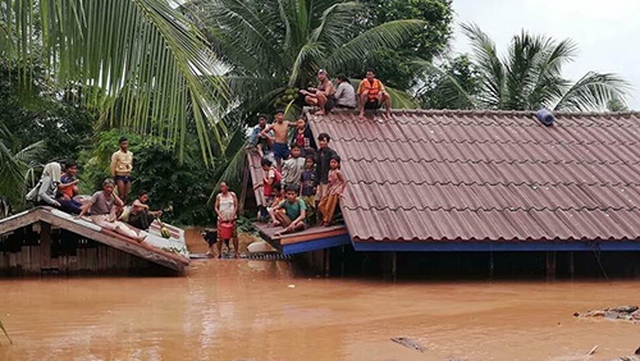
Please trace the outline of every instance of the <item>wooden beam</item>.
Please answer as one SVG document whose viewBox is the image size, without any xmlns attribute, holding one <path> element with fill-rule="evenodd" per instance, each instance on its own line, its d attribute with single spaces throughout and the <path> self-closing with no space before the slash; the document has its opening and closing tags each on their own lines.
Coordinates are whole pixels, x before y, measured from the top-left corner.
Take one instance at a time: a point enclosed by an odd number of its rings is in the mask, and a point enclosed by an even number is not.
<svg viewBox="0 0 640 361">
<path fill-rule="evenodd" d="M 29 225 L 35 223 L 39 218 L 39 214 L 44 211 L 40 208 L 36 208 L 31 210 L 20 213 L 4 219 L 0 220 L 0 236 L 15 231 L 15 230 Z"/>
<path fill-rule="evenodd" d="M 40 222 L 40 270 L 50 269 L 52 264 L 51 263 L 51 233 L 52 227 L 50 223 Z"/>
<path fill-rule="evenodd" d="M 251 179 L 249 171 L 249 163 L 246 159 L 246 156 L 245 158 L 245 163 L 243 175 L 243 179 L 240 196 L 239 203 L 239 213 L 242 214 L 244 210 L 244 206 L 246 202 L 247 193 L 248 189 L 248 184 L 251 183 Z"/>
<path fill-rule="evenodd" d="M 554 251 L 550 251 L 546 252 L 546 277 L 548 281 L 553 280 L 555 280 L 556 276 L 556 266 L 557 268 L 556 259 L 556 252 Z"/>
</svg>

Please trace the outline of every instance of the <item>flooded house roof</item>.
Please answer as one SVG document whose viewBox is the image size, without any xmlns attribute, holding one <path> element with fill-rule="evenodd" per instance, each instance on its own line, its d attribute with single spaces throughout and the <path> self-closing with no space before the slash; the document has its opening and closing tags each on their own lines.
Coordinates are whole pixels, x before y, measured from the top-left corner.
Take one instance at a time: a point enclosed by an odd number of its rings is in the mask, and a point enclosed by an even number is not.
<svg viewBox="0 0 640 361">
<path fill-rule="evenodd" d="M 475 111 L 394 111 L 389 120 L 378 115 L 361 120 L 351 113 L 339 113 L 322 116 L 308 115 L 310 127 L 315 135 L 326 131 L 332 138 L 330 145 L 342 158 L 342 170 L 349 184 L 341 205 L 344 218 L 354 245 L 377 242 L 396 243 L 467 241 L 634 241 L 640 239 L 640 119 L 639 113 L 579 114 L 556 113 L 554 126 L 540 124 L 533 112 Z"/>
<path fill-rule="evenodd" d="M 37 207 L 0 220 L 0 238 L 11 233 L 20 228 L 37 223 L 46 223 L 56 228 L 64 229 L 107 246 L 165 267 L 177 271 L 182 271 L 190 264 L 189 254 L 186 244 L 183 230 L 167 224 L 163 225 L 169 230 L 170 238 L 163 238 L 161 234 L 161 226 L 155 221 L 151 225 L 147 233 L 147 237 L 142 243 L 97 225 L 86 217 L 79 219 L 73 215 L 58 210 L 51 207 Z"/>
</svg>

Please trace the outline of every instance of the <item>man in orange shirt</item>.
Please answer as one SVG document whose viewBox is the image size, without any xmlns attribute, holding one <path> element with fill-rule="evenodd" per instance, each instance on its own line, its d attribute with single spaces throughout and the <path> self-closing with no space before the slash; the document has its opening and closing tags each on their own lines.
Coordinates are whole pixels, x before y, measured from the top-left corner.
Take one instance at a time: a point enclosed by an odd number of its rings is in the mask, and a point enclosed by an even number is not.
<svg viewBox="0 0 640 361">
<path fill-rule="evenodd" d="M 375 72 L 371 69 L 366 70 L 366 78 L 361 81 L 358 88 L 358 94 L 360 117 L 364 118 L 364 110 L 377 110 L 381 105 L 385 105 L 386 113 L 389 116 L 391 107 L 389 94 L 385 90 L 383 83 L 379 80 L 375 78 Z"/>
</svg>

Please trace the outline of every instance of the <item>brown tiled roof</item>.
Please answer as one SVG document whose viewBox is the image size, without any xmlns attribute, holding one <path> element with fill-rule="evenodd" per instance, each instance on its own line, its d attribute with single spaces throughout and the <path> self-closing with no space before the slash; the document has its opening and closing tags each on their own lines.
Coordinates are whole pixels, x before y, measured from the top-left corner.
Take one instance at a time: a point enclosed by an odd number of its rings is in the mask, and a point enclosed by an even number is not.
<svg viewBox="0 0 640 361">
<path fill-rule="evenodd" d="M 342 205 L 345 222 L 354 241 L 469 241 L 562 240 L 640 240 L 640 113 L 588 114 L 556 114 L 556 125 L 547 127 L 538 122 L 532 112 L 456 111 L 395 111 L 389 120 L 378 116 L 361 120 L 350 113 L 331 114 L 326 116 L 309 115 L 311 127 L 315 135 L 325 131 L 333 137 L 330 145 L 342 158 L 342 170 L 349 184 Z"/>
</svg>

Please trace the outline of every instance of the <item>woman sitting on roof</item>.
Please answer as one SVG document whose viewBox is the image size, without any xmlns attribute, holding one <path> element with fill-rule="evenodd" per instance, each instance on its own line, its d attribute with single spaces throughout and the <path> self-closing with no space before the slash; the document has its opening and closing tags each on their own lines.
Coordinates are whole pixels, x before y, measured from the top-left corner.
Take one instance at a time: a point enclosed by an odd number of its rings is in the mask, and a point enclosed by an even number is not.
<svg viewBox="0 0 640 361">
<path fill-rule="evenodd" d="M 145 233 L 136 231 L 123 222 L 117 220 L 116 211 L 116 207 L 123 207 L 124 203 L 114 192 L 115 184 L 112 179 L 105 179 L 103 182 L 103 190 L 95 193 L 89 201 L 84 204 L 78 219 L 90 212 L 92 221 L 99 226 L 106 229 L 110 230 L 142 243 L 146 237 Z"/>
<path fill-rule="evenodd" d="M 56 199 L 58 191 L 58 185 L 60 184 L 61 172 L 61 167 L 59 163 L 55 162 L 52 162 L 45 165 L 40 179 L 37 185 L 25 196 L 28 201 L 34 201 L 36 206 L 52 206 L 60 209 L 61 205 Z"/>
</svg>

